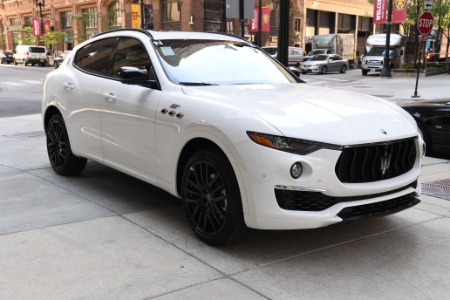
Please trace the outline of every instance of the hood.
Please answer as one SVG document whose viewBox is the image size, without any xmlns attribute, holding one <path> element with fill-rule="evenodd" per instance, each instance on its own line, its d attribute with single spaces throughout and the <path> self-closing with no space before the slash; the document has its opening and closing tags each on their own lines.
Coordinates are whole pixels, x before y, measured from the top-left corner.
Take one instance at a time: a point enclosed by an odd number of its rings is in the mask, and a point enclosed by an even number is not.
<svg viewBox="0 0 450 300">
<path fill-rule="evenodd" d="M 290 137 L 341 145 L 348 145 L 392 140 L 417 136 L 417 129 L 414 121 L 408 113 L 395 104 L 368 95 L 301 84 L 255 84 L 247 85 L 210 86 L 200 87 L 183 87 L 184 93 L 209 101 L 220 102 L 225 105 L 232 106 L 236 109 L 255 115 L 269 123 L 283 135 Z"/>
</svg>

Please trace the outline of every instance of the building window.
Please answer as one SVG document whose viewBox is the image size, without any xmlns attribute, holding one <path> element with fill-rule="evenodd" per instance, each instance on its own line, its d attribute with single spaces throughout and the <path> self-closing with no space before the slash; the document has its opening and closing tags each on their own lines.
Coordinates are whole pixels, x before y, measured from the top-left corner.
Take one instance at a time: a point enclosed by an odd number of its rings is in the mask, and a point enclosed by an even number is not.
<svg viewBox="0 0 450 300">
<path fill-rule="evenodd" d="M 82 21 L 85 28 L 86 29 L 90 29 L 99 27 L 98 26 L 98 22 L 97 9 L 94 7 L 90 8 L 82 9 Z"/>
<path fill-rule="evenodd" d="M 122 21 L 122 14 L 120 8 L 120 4 L 118 1 L 114 1 L 108 8 L 108 26 L 111 27 L 121 27 Z"/>
<path fill-rule="evenodd" d="M 72 12 L 70 11 L 63 11 L 65 12 L 61 12 L 61 26 L 63 30 L 65 29 L 72 28 Z"/>
<path fill-rule="evenodd" d="M 24 26 L 30 26 L 31 28 L 32 24 L 32 17 L 30 16 L 25 16 L 24 19 Z"/>
<path fill-rule="evenodd" d="M 204 15 L 205 17 L 204 30 L 208 32 L 226 32 L 225 24 L 224 19 L 225 21 L 225 4 L 223 0 L 204 0 Z"/>
<path fill-rule="evenodd" d="M 163 29 L 166 30 L 180 30 L 181 28 L 181 1 L 179 0 L 163 0 L 162 3 L 162 15 Z"/>
<path fill-rule="evenodd" d="M 299 18 L 295 18 L 295 22 L 294 29 L 296 32 L 301 32 L 301 19 Z"/>
<path fill-rule="evenodd" d="M 10 18 L 9 21 L 10 25 L 19 25 L 17 21 L 17 18 Z"/>
</svg>

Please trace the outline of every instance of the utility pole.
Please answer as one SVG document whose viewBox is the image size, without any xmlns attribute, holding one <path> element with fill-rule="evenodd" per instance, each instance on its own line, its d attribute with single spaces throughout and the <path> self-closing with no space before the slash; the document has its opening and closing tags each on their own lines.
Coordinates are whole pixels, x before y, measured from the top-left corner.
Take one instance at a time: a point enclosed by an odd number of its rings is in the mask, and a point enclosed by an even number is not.
<svg viewBox="0 0 450 300">
<path fill-rule="evenodd" d="M 390 62 L 390 55 L 389 57 L 390 51 L 390 36 L 391 32 L 392 16 L 392 0 L 388 0 L 388 6 L 387 25 L 386 38 L 385 53 L 383 63 L 383 68 L 380 74 L 381 77 L 391 77 Z"/>
<path fill-rule="evenodd" d="M 278 44 L 278 55 L 277 59 L 285 66 L 288 67 L 288 54 L 289 32 L 289 0 L 280 0 L 280 14 L 279 21 Z"/>
</svg>

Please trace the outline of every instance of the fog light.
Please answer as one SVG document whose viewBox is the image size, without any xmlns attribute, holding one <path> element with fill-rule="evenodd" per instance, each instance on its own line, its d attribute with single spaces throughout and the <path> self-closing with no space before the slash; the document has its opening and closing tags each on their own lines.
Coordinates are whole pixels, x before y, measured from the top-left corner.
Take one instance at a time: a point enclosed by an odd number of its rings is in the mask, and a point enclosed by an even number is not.
<svg viewBox="0 0 450 300">
<path fill-rule="evenodd" d="M 292 177 L 292 178 L 297 179 L 301 176 L 303 170 L 302 166 L 300 162 L 296 162 L 291 166 L 290 173 Z"/>
</svg>

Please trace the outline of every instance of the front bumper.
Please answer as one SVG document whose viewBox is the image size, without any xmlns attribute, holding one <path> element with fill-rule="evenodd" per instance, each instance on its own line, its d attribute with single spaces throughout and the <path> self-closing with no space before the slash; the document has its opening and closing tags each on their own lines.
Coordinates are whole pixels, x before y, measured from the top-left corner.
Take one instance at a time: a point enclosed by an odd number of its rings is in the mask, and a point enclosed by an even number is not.
<svg viewBox="0 0 450 300">
<path fill-rule="evenodd" d="M 244 165 L 249 170 L 246 174 L 253 174 L 244 180 L 247 203 L 244 216 L 248 227 L 260 229 L 302 229 L 323 227 L 346 220 L 391 214 L 413 206 L 420 202 L 419 198 L 421 193 L 419 179 L 421 159 L 420 140 L 415 139 L 416 157 L 412 169 L 401 175 L 389 179 L 359 183 L 344 183 L 339 180 L 334 170 L 342 151 L 323 149 L 305 156 L 297 155 L 260 147 L 257 154 L 254 149 L 247 155 Z M 290 167 L 296 162 L 300 162 L 303 166 L 303 175 L 298 179 L 293 179 L 289 174 Z"/>
<path fill-rule="evenodd" d="M 300 67 L 300 71 L 303 73 L 316 73 L 320 72 L 320 66 L 307 66 L 301 65 Z"/>
</svg>

